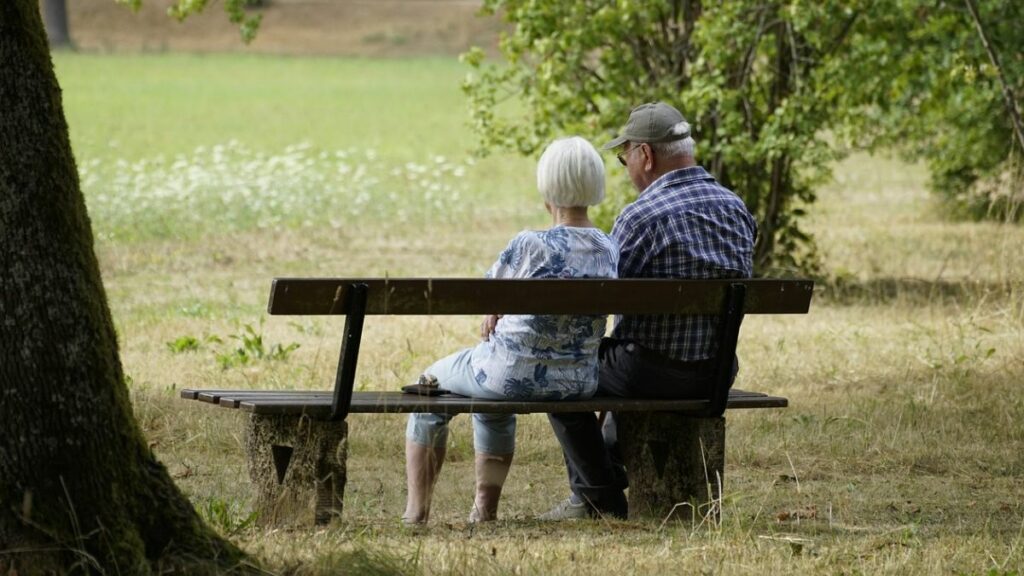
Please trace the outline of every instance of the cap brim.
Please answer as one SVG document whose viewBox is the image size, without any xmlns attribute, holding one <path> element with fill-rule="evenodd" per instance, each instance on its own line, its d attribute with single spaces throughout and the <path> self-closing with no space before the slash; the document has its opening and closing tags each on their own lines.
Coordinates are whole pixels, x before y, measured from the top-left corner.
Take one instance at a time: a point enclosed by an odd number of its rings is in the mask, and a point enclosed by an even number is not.
<svg viewBox="0 0 1024 576">
<path fill-rule="evenodd" d="M 628 141 L 628 137 L 620 135 L 602 146 L 602 150 L 609 150 L 613 149 L 622 145 Z"/>
</svg>

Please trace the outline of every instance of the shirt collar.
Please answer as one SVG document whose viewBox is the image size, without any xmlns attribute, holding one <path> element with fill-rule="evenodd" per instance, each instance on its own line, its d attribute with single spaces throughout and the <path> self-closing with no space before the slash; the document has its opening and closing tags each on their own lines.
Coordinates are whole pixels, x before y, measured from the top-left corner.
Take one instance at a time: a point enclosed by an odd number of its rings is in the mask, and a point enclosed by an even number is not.
<svg viewBox="0 0 1024 576">
<path fill-rule="evenodd" d="M 659 190 L 668 187 L 676 187 L 702 180 L 715 180 L 702 166 L 696 165 L 690 167 L 674 170 L 663 175 L 648 186 L 640 195 L 641 198 L 651 193 L 655 193 Z"/>
</svg>

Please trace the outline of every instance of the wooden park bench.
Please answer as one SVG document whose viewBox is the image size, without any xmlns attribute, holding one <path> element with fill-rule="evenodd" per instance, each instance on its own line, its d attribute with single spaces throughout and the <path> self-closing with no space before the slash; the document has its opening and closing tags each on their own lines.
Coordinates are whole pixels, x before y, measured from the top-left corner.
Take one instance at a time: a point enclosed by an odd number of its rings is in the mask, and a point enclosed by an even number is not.
<svg viewBox="0 0 1024 576">
<path fill-rule="evenodd" d="M 556 279 L 509 280 L 473 279 L 274 279 L 268 308 L 271 315 L 346 315 L 335 388 L 327 391 L 283 390 L 181 390 L 181 397 L 250 412 L 246 443 L 250 476 L 257 489 L 256 509 L 264 523 L 327 522 L 342 513 L 347 461 L 347 415 L 351 413 L 532 413 L 610 411 L 617 413 L 620 444 L 628 471 L 630 517 L 665 517 L 681 503 L 690 503 L 690 511 L 715 512 L 720 501 L 725 457 L 725 410 L 786 407 L 786 398 L 728 388 L 740 325 L 745 314 L 802 314 L 808 311 L 814 284 L 810 281 L 758 279 L 742 280 Z M 705 399 L 676 400 L 603 397 L 577 401 L 490 401 L 452 395 L 424 396 L 396 392 L 353 392 L 364 316 L 371 315 L 475 315 L 504 314 L 720 314 L 717 380 Z"/>
</svg>

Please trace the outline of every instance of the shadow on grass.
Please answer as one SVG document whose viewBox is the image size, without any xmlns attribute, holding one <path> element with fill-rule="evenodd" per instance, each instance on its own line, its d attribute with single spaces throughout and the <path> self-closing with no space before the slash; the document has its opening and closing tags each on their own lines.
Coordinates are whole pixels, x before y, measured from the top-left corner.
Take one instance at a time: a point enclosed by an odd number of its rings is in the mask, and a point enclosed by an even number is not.
<svg viewBox="0 0 1024 576">
<path fill-rule="evenodd" d="M 1024 289 L 1024 282 L 1016 281 L 931 280 L 915 278 L 898 278 L 888 277 L 865 280 L 838 278 L 818 282 L 815 290 L 817 298 L 829 303 L 839 305 L 904 303 L 913 305 L 962 304 L 966 302 L 993 301 L 1009 300 L 1015 295 L 1020 295 Z"/>
<path fill-rule="evenodd" d="M 330 553 L 311 562 L 292 567 L 285 567 L 280 573 L 284 575 L 293 576 L 357 575 L 362 576 L 417 576 L 424 573 L 418 552 L 409 556 L 404 556 L 396 551 L 391 551 L 384 549 L 356 548 L 355 550 Z"/>
</svg>

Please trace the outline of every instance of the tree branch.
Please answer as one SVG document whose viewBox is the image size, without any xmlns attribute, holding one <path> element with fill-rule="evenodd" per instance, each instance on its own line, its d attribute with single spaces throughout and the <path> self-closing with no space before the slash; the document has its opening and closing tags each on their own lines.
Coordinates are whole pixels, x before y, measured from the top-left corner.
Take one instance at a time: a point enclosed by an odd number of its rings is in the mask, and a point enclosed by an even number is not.
<svg viewBox="0 0 1024 576">
<path fill-rule="evenodd" d="M 826 50 L 819 55 L 823 58 L 828 56 L 844 43 L 853 26 L 860 14 L 860 12 L 855 12 L 844 24 L 838 35 L 834 38 L 832 42 Z"/>
<path fill-rule="evenodd" d="M 1001 85 L 1006 107 L 1011 118 L 1018 143 L 1024 152 L 1024 127 L 1014 94 L 1008 83 L 996 52 L 989 39 L 983 26 L 975 0 L 964 0 L 976 27 L 978 34 L 992 64 L 996 70 Z"/>
</svg>

